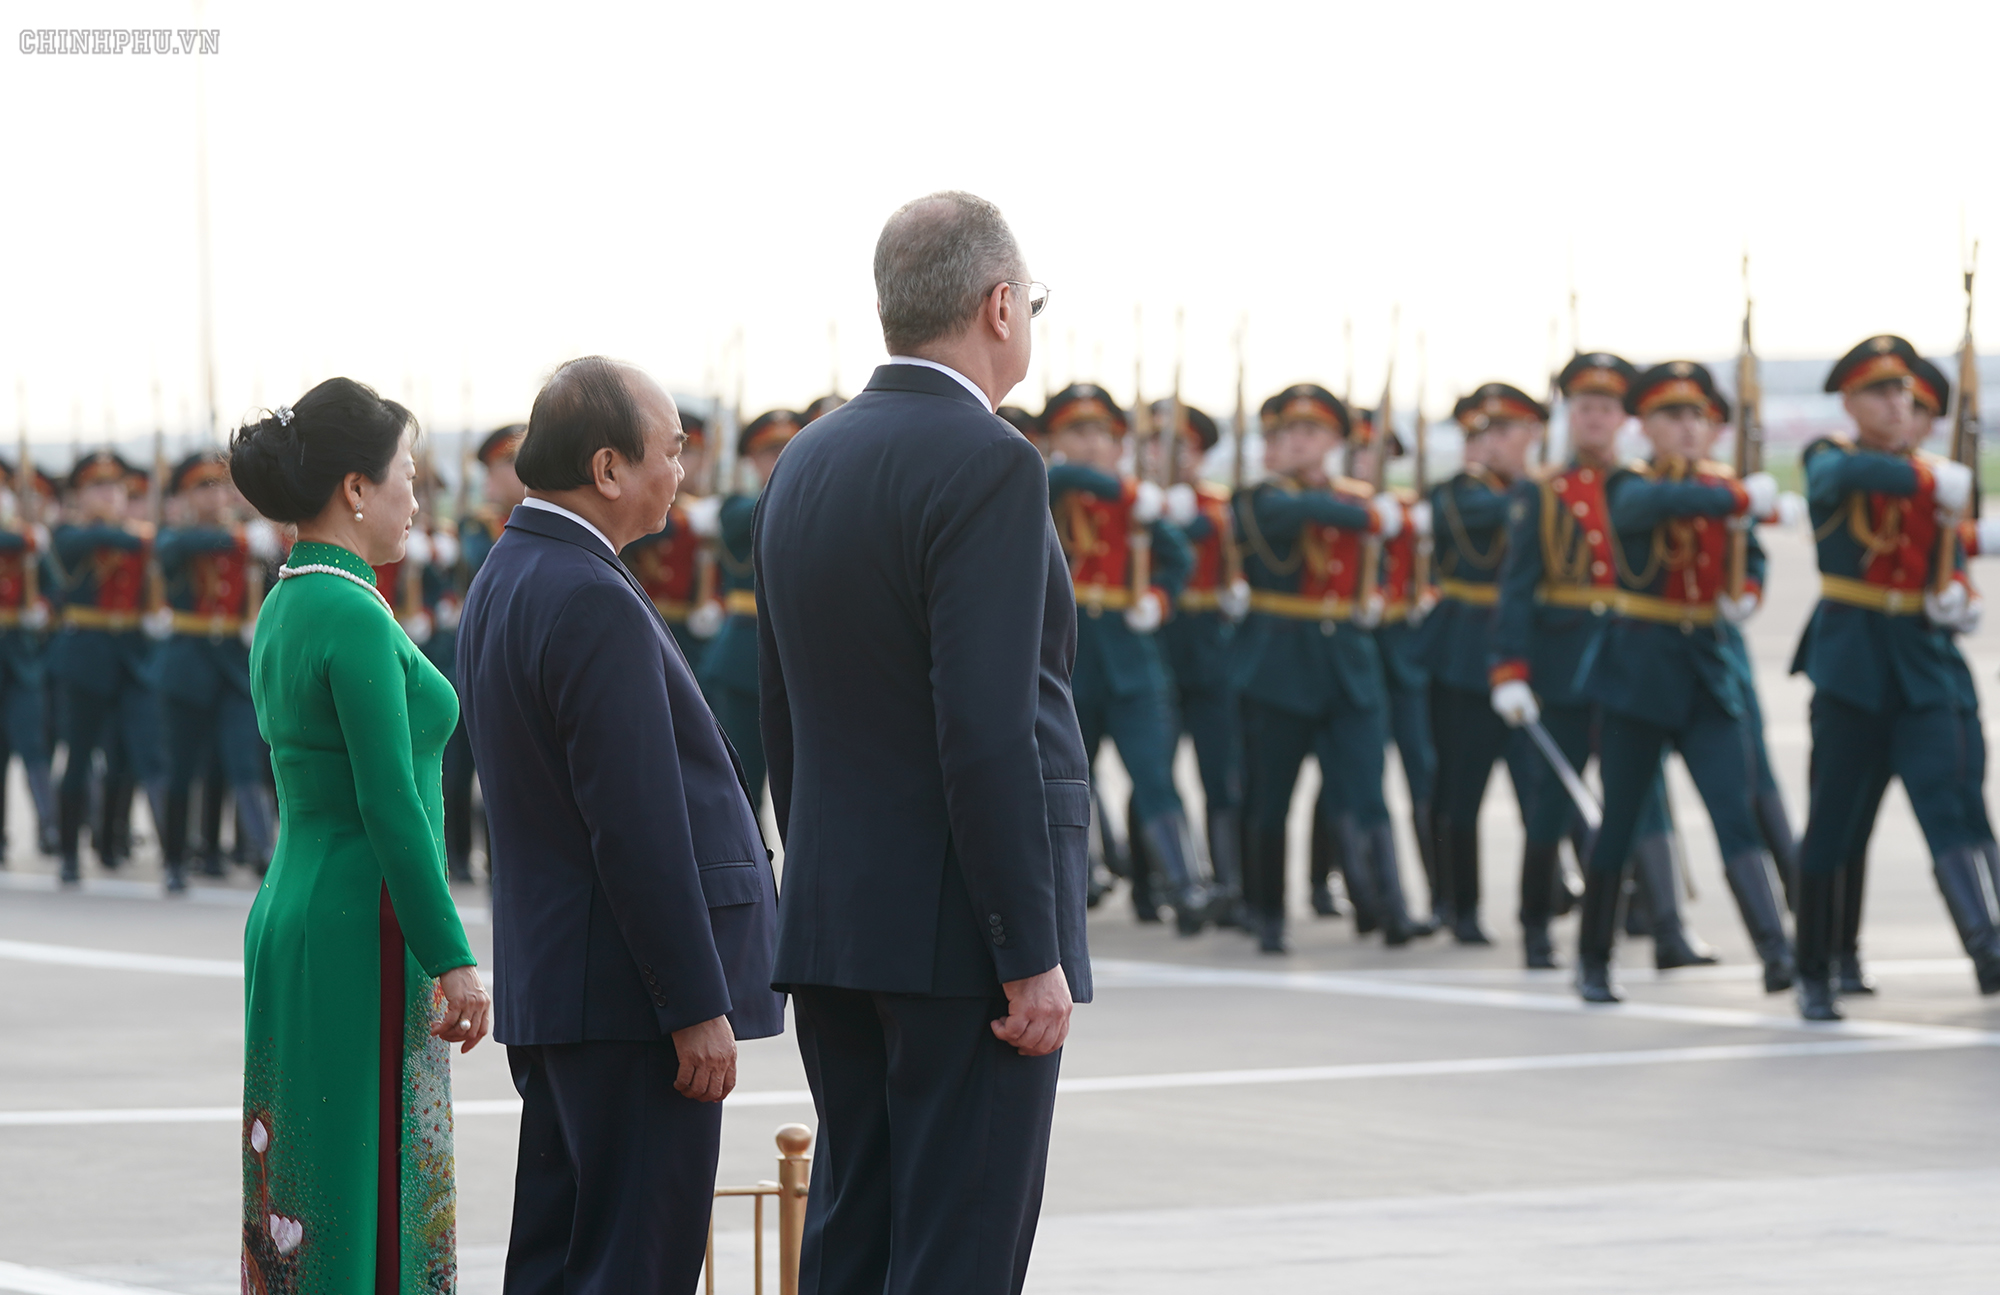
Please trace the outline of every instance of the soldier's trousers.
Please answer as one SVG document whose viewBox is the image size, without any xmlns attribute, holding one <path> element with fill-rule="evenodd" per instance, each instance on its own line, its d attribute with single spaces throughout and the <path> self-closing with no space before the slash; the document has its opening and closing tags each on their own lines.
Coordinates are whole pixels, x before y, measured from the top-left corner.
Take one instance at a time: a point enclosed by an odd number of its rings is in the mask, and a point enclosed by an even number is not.
<svg viewBox="0 0 2000 1295">
<path fill-rule="evenodd" d="M 1400 687 L 1392 680 L 1387 687 L 1389 737 L 1395 742 L 1411 800 L 1423 806 L 1433 801 L 1438 767 L 1438 758 L 1433 736 L 1428 683 Z"/>
<path fill-rule="evenodd" d="M 1802 872 L 1833 873 L 1861 846 L 1890 777 L 1900 778 L 1933 856 L 1990 839 L 1980 787 L 1984 764 L 1984 741 L 1975 716 L 1951 706 L 1912 711 L 1897 705 L 1882 713 L 1869 712 L 1822 691 L 1813 698 L 1810 715 L 1813 742 L 1808 822 L 1799 860 Z"/>
<path fill-rule="evenodd" d="M 1174 689 L 1174 698 L 1179 719 L 1178 728 L 1192 738 L 1209 817 L 1242 807 L 1244 793 L 1243 754 L 1240 699 L 1234 692 L 1224 688 Z"/>
<path fill-rule="evenodd" d="M 4 707 L 4 724 L 0 724 L 0 740 L 6 744 L 0 751 L 0 770 L 4 770 L 7 758 L 18 756 L 26 766 L 47 766 L 51 760 L 47 742 L 44 692 L 42 687 L 21 682 L 18 678 L 11 678 L 0 691 L 0 707 Z"/>
<path fill-rule="evenodd" d="M 193 783 L 206 779 L 217 761 L 237 802 L 240 823 L 255 837 L 250 844 L 256 858 L 267 859 L 273 844 L 272 827 L 266 808 L 265 772 L 271 757 L 260 733 L 253 703 L 248 696 L 224 687 L 212 705 L 195 705 L 169 697 L 164 700 L 167 770 L 168 823 L 161 825 L 163 848 L 169 859 L 185 859 L 187 836 L 187 812 Z"/>
<path fill-rule="evenodd" d="M 736 752 L 743 769 L 753 802 L 753 811 L 760 814 L 767 764 L 760 724 L 759 696 L 754 692 L 747 692 L 720 684 L 713 684 L 705 690 L 711 710 Z"/>
<path fill-rule="evenodd" d="M 1431 716 L 1437 759 L 1437 785 L 1433 803 L 1436 812 L 1447 821 L 1467 827 L 1475 824 L 1495 762 L 1505 758 L 1524 820 L 1529 812 L 1528 789 L 1534 782 L 1533 762 L 1541 757 L 1492 710 L 1489 694 L 1457 688 L 1433 679 L 1431 687 Z"/>
<path fill-rule="evenodd" d="M 1251 849 L 1244 858 L 1243 898 L 1254 910 L 1279 916 L 1284 909 L 1286 851 L 1282 848 L 1292 796 L 1304 758 L 1309 752 L 1318 758 L 1324 786 L 1315 808 L 1330 832 L 1333 818 L 1349 814 L 1364 831 L 1386 821 L 1388 814 L 1382 791 L 1385 745 L 1383 708 L 1340 710 L 1312 717 L 1247 699 L 1243 704 L 1248 802 L 1245 815 L 1253 837 L 1280 844 L 1270 849 Z"/>
<path fill-rule="evenodd" d="M 1530 846 L 1553 846 L 1569 835 L 1577 819 L 1575 807 L 1554 768 L 1535 750 L 1530 763 L 1526 840 Z M 1540 722 L 1580 775 L 1593 753 L 1593 743 L 1599 724 L 1595 705 L 1563 706 L 1543 705 Z M 1635 832 L 1635 840 L 1666 834 L 1673 828 L 1666 812 L 1664 769 L 1660 769 L 1642 806 Z"/>
<path fill-rule="evenodd" d="M 74 854 L 89 800 L 94 753 L 122 753 L 131 780 L 148 788 L 153 810 L 164 830 L 164 782 L 158 705 L 153 693 L 128 676 L 120 680 L 114 692 L 103 693 L 69 684 L 64 685 L 66 765 L 60 791 L 62 850 L 66 857 Z"/>
<path fill-rule="evenodd" d="M 1746 727 L 1705 690 L 1697 689 L 1691 714 L 1682 726 L 1670 729 L 1609 710 L 1603 713 L 1600 760 L 1605 799 L 1603 823 L 1589 862 L 1591 870 L 1621 871 L 1630 852 L 1645 803 L 1657 784 L 1662 758 L 1670 745 L 1679 751 L 1709 814 L 1723 858 L 1728 861 L 1747 851 L 1761 851 L 1765 846 L 1753 811 L 1754 755 Z"/>
<path fill-rule="evenodd" d="M 1086 753 L 1093 762 L 1107 735 L 1114 744 L 1132 782 L 1132 830 L 1165 814 L 1184 811 L 1171 771 L 1179 734 L 1166 697 L 1161 693 L 1145 691 L 1121 697 L 1102 687 L 1085 687 L 1076 690 L 1075 705 Z"/>
</svg>

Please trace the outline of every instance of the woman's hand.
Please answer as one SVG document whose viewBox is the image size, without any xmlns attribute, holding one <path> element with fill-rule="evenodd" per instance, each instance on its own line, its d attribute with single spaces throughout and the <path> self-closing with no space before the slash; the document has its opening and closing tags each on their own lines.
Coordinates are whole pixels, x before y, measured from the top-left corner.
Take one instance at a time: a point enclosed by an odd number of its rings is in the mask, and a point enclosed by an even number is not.
<svg viewBox="0 0 2000 1295">
<path fill-rule="evenodd" d="M 449 1043 L 462 1042 L 461 1053 L 469 1052 L 490 1030 L 491 998 L 484 987 L 476 967 L 464 966 L 445 971 L 438 982 L 447 1002 L 444 1019 L 432 1027 L 431 1033 Z"/>
</svg>

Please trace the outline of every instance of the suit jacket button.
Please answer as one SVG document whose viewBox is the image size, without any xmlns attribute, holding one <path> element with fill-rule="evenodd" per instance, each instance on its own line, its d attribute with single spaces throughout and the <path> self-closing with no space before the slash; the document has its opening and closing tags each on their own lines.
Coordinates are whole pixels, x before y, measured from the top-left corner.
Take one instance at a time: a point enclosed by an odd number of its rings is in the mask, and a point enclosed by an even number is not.
<svg viewBox="0 0 2000 1295">
<path fill-rule="evenodd" d="M 997 929 L 1002 925 L 1002 916 L 996 913 L 989 914 L 989 925 Z"/>
</svg>

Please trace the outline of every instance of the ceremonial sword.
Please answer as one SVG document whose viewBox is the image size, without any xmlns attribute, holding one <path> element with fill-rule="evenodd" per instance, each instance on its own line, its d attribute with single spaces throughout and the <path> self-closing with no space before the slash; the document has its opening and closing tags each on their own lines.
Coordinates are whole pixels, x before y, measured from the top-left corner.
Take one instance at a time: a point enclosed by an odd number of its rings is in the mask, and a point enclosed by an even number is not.
<svg viewBox="0 0 2000 1295">
<path fill-rule="evenodd" d="M 1526 723 L 1523 727 L 1555 772 L 1589 830 L 1594 833 L 1602 826 L 1602 806 L 1538 720 Z"/>
</svg>

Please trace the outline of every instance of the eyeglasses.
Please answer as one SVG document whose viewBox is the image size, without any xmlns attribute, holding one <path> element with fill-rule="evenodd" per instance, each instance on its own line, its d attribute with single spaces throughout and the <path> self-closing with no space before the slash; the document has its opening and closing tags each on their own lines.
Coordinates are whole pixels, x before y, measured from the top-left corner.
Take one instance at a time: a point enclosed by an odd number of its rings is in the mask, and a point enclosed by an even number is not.
<svg viewBox="0 0 2000 1295">
<path fill-rule="evenodd" d="M 1039 282 L 1003 281 L 998 286 L 1015 286 L 1024 289 L 1027 299 L 1031 319 L 1039 316 L 1047 306 L 1051 291 L 1046 285 Z"/>
</svg>

